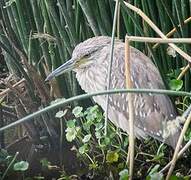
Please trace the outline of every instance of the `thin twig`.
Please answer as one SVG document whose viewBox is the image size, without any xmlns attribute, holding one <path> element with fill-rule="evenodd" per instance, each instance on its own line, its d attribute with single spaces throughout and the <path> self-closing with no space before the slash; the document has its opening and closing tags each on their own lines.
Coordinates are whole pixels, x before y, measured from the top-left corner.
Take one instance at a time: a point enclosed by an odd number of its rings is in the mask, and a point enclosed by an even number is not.
<svg viewBox="0 0 191 180">
<path fill-rule="evenodd" d="M 178 154 L 177 159 L 179 159 L 182 155 L 191 145 L 191 140 L 189 140 L 184 147 L 180 150 Z M 183 113 L 181 118 L 183 119 L 187 119 L 191 111 L 191 105 L 186 109 L 187 110 L 183 112 L 185 113 Z M 172 160 L 159 172 L 162 173 L 168 169 L 172 162 Z"/>
<path fill-rule="evenodd" d="M 139 42 L 143 42 L 156 43 L 156 42 L 161 43 L 191 43 L 191 38 L 165 38 L 167 39 L 160 38 L 150 37 L 134 36 L 128 36 L 129 41 Z"/>
<path fill-rule="evenodd" d="M 191 140 L 189 140 L 184 147 L 180 150 L 178 154 L 177 159 L 179 159 L 183 154 L 191 145 Z M 172 162 L 172 160 L 159 172 L 162 173 L 167 170 L 170 166 Z"/>
<path fill-rule="evenodd" d="M 168 39 L 167 38 L 159 28 L 152 22 L 150 18 L 143 13 L 143 11 L 140 11 L 142 10 L 132 5 L 131 4 L 124 1 L 120 0 L 120 2 L 123 2 L 127 7 L 135 12 L 144 19 L 157 34 L 164 39 Z M 172 43 L 168 43 L 169 45 L 170 46 L 185 59 L 190 62 L 191 62 L 191 56 L 190 56 L 174 44 Z"/>
<path fill-rule="evenodd" d="M 133 179 L 133 175 L 134 157 L 134 114 L 133 105 L 132 94 L 130 93 L 128 93 L 128 100 L 129 118 L 129 154 L 129 178 L 130 180 Z M 132 85 L 131 76 L 131 72 L 130 68 L 131 64 L 130 59 L 130 46 L 129 44 L 130 42 L 127 35 L 125 38 L 125 70 L 126 84 L 126 88 L 132 89 L 130 88 L 134 87 Z"/>
<path fill-rule="evenodd" d="M 168 172 L 166 179 L 166 180 L 170 180 L 169 179 L 174 169 L 176 162 L 178 158 L 178 153 L 180 148 L 185 134 L 187 129 L 188 129 L 189 125 L 191 121 L 191 112 L 190 112 L 188 117 L 185 123 L 184 124 L 183 128 L 180 135 L 176 146 L 172 160 L 171 165 Z"/>
<path fill-rule="evenodd" d="M 110 52 L 110 57 L 108 71 L 107 86 L 108 87 L 105 89 L 109 90 L 110 89 L 111 79 L 112 64 L 113 60 L 114 47 L 115 35 L 116 26 L 117 20 L 117 13 L 119 4 L 119 0 L 116 1 L 114 16 L 113 24 L 112 35 L 111 43 Z M 107 135 L 107 129 L 108 117 L 109 101 L 109 96 L 107 93 L 106 100 L 106 104 L 105 119 L 104 130 L 104 134 Z"/>
<path fill-rule="evenodd" d="M 24 78 L 22 79 L 18 82 L 16 83 L 12 86 L 14 88 L 23 84 L 23 82 L 24 84 L 26 80 Z M 9 88 L 5 89 L 4 91 L 0 92 L 0 97 L 3 97 L 4 96 L 12 90 Z"/>
<path fill-rule="evenodd" d="M 1 178 L 1 180 L 5 180 L 4 179 L 12 166 L 16 159 L 19 153 L 20 152 L 16 152 L 14 156 L 9 164 L 7 168 L 4 172 Z"/>
<path fill-rule="evenodd" d="M 191 39 L 189 38 L 172 38 L 164 39 L 160 38 L 144 37 L 132 36 L 128 36 L 128 37 L 130 41 L 143 42 L 148 42 L 152 43 L 156 42 L 161 43 L 173 43 L 171 42 L 176 43 L 191 43 Z M 182 78 L 189 69 L 190 67 L 189 63 L 185 68 L 184 66 L 184 68 L 179 75 L 177 79 L 178 79 L 178 80 Z M 191 59 L 189 59 L 190 64 L 191 63 Z"/>
<path fill-rule="evenodd" d="M 137 7 L 133 6 L 130 4 L 126 2 L 124 2 L 128 8 L 129 8 L 134 11 L 142 17 L 153 29 L 156 32 L 164 39 L 168 39 L 167 38 L 153 22 L 139 9 Z M 175 151 L 172 161 L 172 163 L 171 167 L 167 176 L 167 180 L 169 178 L 173 170 L 177 159 L 177 155 L 183 139 L 183 135 L 186 133 L 182 130 L 181 134 L 178 141 Z M 175 50 L 183 57 L 188 61 L 191 62 L 191 57 L 186 53 L 179 48 L 175 45 L 172 43 L 168 43 L 169 45 L 170 46 Z M 186 122 L 184 128 L 187 125 L 188 126 Z M 191 120 L 188 120 L 189 118 L 186 120 L 189 121 Z M 185 43 L 187 40 L 185 41 L 184 39 Z"/>
<path fill-rule="evenodd" d="M 190 64 L 187 64 L 182 70 L 178 77 L 177 76 L 177 80 L 183 79 L 182 78 L 190 68 Z"/>
<path fill-rule="evenodd" d="M 182 78 L 190 68 L 190 65 L 189 64 L 185 66 L 177 78 L 177 80 L 183 79 Z M 166 34 L 166 35 L 168 38 L 172 36 L 177 30 L 178 29 L 174 28 L 173 29 Z M 185 21 L 184 19 L 184 24 L 183 25 L 181 24 L 178 25 L 178 27 L 181 27 L 191 21 L 191 17 L 187 18 Z M 156 43 L 152 48 L 154 49 L 158 47 L 160 43 Z"/>
<path fill-rule="evenodd" d="M 166 34 L 166 38 L 167 36 L 168 38 L 172 36 L 177 30 L 178 29 L 174 28 Z M 184 25 L 191 21 L 191 17 L 187 18 L 185 21 L 184 19 L 184 24 L 183 25 Z M 154 49 L 158 47 L 159 43 L 156 43 L 152 48 Z M 183 24 L 179 24 L 178 27 L 182 27 L 182 25 Z"/>
</svg>

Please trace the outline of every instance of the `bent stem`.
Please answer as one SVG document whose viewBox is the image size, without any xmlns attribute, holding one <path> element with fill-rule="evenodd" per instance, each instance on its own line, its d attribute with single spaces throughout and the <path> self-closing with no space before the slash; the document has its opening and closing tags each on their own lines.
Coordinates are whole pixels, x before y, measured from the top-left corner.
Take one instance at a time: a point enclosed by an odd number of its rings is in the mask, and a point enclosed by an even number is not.
<svg viewBox="0 0 191 180">
<path fill-rule="evenodd" d="M 180 150 L 178 154 L 177 159 L 179 159 L 182 155 L 191 145 L 191 140 L 189 140 L 184 147 Z M 172 162 L 172 159 L 171 161 L 158 173 L 163 173 L 168 169 Z"/>
<path fill-rule="evenodd" d="M 19 153 L 20 152 L 16 152 L 15 155 L 9 164 L 7 168 L 1 178 L 1 180 L 3 180 L 7 174 L 9 170 L 15 161 Z"/>
<path fill-rule="evenodd" d="M 179 138 L 176 146 L 174 154 L 172 160 L 171 165 L 168 172 L 166 179 L 167 180 L 169 180 L 172 173 L 174 169 L 176 162 L 178 158 L 178 153 L 180 148 L 185 134 L 187 129 L 188 129 L 188 127 L 191 121 L 191 112 L 190 112 L 188 117 L 184 125 Z"/>
<path fill-rule="evenodd" d="M 168 32 L 165 36 L 169 38 L 170 37 L 178 30 L 175 28 L 172 29 L 172 30 Z M 185 19 L 183 23 L 185 24 L 179 24 L 178 27 L 181 27 L 191 21 L 191 17 L 187 18 L 186 21 Z M 159 45 L 159 43 L 156 43 L 152 48 L 154 49 L 158 47 Z"/>
<path fill-rule="evenodd" d="M 57 102 L 46 107 L 40 110 L 26 116 L 14 122 L 0 128 L 0 132 L 4 131 L 12 127 L 14 127 L 30 120 L 34 120 L 34 118 L 39 116 L 42 114 L 55 109 L 61 107 L 66 104 L 68 104 L 72 102 L 81 100 L 89 98 L 95 96 L 108 94 L 125 93 L 147 93 L 164 94 L 176 96 L 186 96 L 191 97 L 191 93 L 183 91 L 178 91 L 159 89 L 112 89 L 114 90 L 100 91 L 99 91 L 87 94 L 84 94 L 76 96 L 66 99 L 62 99 Z"/>
<path fill-rule="evenodd" d="M 159 36 L 164 39 L 168 39 L 167 38 L 164 34 L 151 20 L 143 11 L 135 6 L 134 6 L 129 3 L 122 0 L 119 1 L 124 4 L 125 4 L 126 8 L 127 7 L 136 13 L 146 22 L 147 22 L 147 23 Z M 168 43 L 169 46 L 171 47 L 179 54 L 185 59 L 189 62 L 191 62 L 191 56 L 190 56 L 185 52 L 177 46 L 176 45 L 172 43 Z"/>
</svg>

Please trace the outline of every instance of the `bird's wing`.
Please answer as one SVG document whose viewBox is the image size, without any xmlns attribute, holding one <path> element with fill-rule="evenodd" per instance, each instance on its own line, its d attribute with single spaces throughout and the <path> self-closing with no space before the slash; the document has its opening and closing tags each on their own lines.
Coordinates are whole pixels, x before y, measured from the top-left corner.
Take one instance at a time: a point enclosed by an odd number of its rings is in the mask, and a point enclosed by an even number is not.
<svg viewBox="0 0 191 180">
<path fill-rule="evenodd" d="M 160 141 L 164 141 L 164 135 L 163 137 L 164 131 L 164 126 L 166 126 L 166 121 L 171 120 L 175 118 L 176 114 L 175 110 L 171 102 L 169 97 L 165 95 L 147 94 L 133 94 L 133 101 L 135 113 L 135 126 L 145 132 L 145 134 L 152 136 L 160 140 Z M 138 50 L 131 47 L 131 72 L 133 84 L 134 88 L 160 89 L 164 89 L 164 85 L 159 72 L 150 59 Z M 125 88 L 125 77 L 124 73 L 125 69 L 124 60 L 124 43 L 119 43 L 115 48 L 114 60 L 112 68 L 111 81 L 111 88 Z M 120 111 L 128 110 L 128 103 L 127 94 L 119 95 L 111 95 L 111 101 L 113 102 L 113 106 Z M 175 133 L 171 135 L 165 140 L 167 144 L 175 146 L 177 139 L 179 136 L 179 129 Z M 128 121 L 128 113 L 125 113 L 126 117 Z"/>
</svg>

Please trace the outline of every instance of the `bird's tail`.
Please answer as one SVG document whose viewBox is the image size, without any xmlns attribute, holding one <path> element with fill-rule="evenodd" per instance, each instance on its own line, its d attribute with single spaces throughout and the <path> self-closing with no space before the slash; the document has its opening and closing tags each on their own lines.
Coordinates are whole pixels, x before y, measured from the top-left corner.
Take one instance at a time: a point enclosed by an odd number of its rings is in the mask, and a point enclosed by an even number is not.
<svg viewBox="0 0 191 180">
<path fill-rule="evenodd" d="M 175 118 L 177 119 L 171 120 L 166 122 L 165 125 L 163 129 L 163 135 L 164 143 L 168 144 L 169 145 L 175 149 L 176 146 L 181 132 L 181 129 L 182 125 L 181 125 L 184 120 L 180 117 Z"/>
</svg>

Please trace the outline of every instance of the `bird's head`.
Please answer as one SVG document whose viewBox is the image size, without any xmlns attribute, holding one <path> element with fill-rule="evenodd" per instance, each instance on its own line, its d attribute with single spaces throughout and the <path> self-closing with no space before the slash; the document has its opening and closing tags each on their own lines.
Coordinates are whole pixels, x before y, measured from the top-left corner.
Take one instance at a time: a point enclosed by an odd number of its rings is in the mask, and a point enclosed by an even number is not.
<svg viewBox="0 0 191 180">
<path fill-rule="evenodd" d="M 111 38 L 106 36 L 97 36 L 99 37 L 94 37 L 87 40 L 77 45 L 74 50 L 72 54 L 72 58 L 68 61 L 56 69 L 50 74 L 48 76 L 45 81 L 51 80 L 53 78 L 71 70 L 80 69 L 85 68 L 96 62 L 96 58 L 101 49 L 106 46 L 110 44 L 111 40 Z"/>
</svg>

